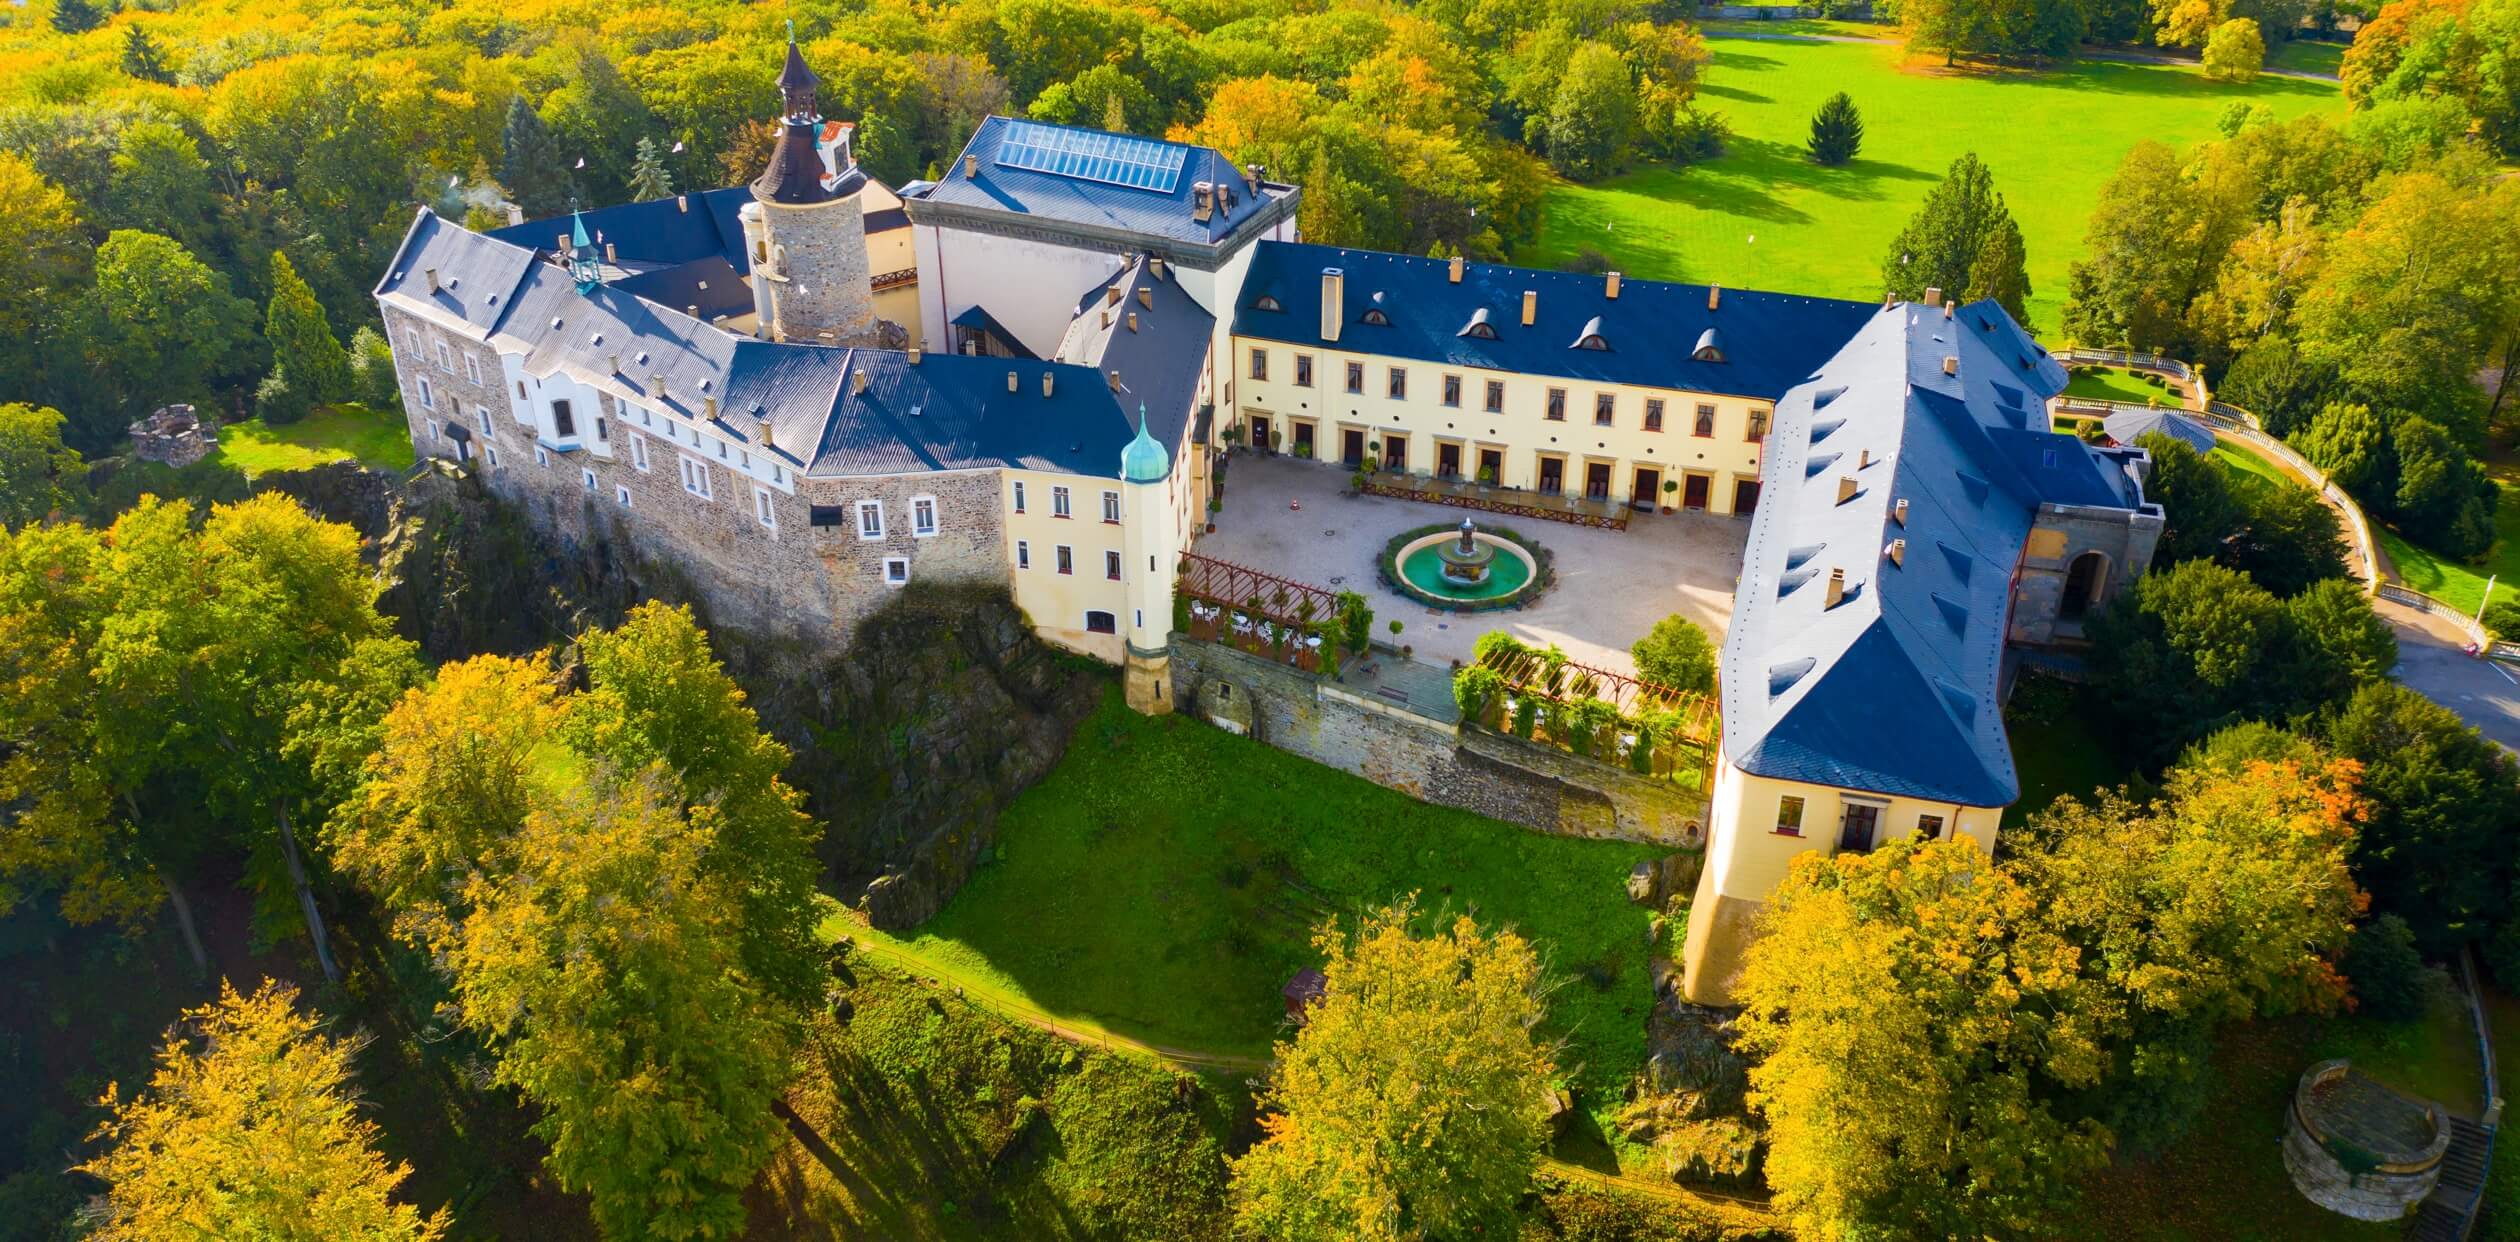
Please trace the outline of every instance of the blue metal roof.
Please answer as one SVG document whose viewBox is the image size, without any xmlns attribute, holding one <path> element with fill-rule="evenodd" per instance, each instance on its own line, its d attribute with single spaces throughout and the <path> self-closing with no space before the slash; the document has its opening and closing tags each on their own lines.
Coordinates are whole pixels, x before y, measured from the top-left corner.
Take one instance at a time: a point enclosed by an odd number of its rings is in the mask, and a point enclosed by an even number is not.
<svg viewBox="0 0 2520 1242">
<path fill-rule="evenodd" d="M 2157 432 L 2186 443 L 2200 454 L 2210 454 L 2215 448 L 2216 438 L 2212 430 L 2198 421 L 2177 411 L 2168 409 L 2121 409 L 2103 418 L 2103 429 L 2111 439 L 2120 444 L 2133 445 L 2144 433 Z"/>
<path fill-rule="evenodd" d="M 1725 289 L 1712 310 L 1708 286 L 1623 279 L 1617 298 L 1610 297 L 1605 277 L 1467 262 L 1460 283 L 1450 282 L 1447 260 L 1265 240 L 1258 244 L 1232 320 L 1236 335 L 1331 348 L 1320 336 L 1323 269 L 1341 269 L 1343 286 L 1340 349 L 1466 367 L 1774 400 L 1807 377 L 1877 309 L 1870 303 Z M 1464 335 L 1469 323 L 1483 310 L 1495 336 Z M 1535 322 L 1525 327 L 1521 319 L 1524 292 L 1537 293 Z M 1695 356 L 1707 341 L 1719 342 L 1723 361 L 1701 361 Z M 1602 337 L 1604 349 L 1578 348 L 1588 328 Z M 1389 325 L 1366 324 L 1367 309 L 1381 309 Z M 1258 309 L 1265 296 L 1282 309 Z"/>
<path fill-rule="evenodd" d="M 639 270 L 662 266 L 675 266 L 715 256 L 742 273 L 750 270 L 737 212 L 754 199 L 748 188 L 735 187 L 690 193 L 645 202 L 618 204 L 581 213 L 597 244 L 612 246 L 617 264 Z M 552 250 L 565 228 L 557 219 L 526 222 L 490 231 L 486 236 L 531 249 Z"/>
<path fill-rule="evenodd" d="M 1136 430 L 1101 376 L 1091 368 L 1066 364 L 930 353 L 914 364 L 897 351 L 856 350 L 848 360 L 850 376 L 813 452 L 809 475 L 826 476 L 897 474 L 921 471 L 1011 467 L 1117 479 L 1122 453 Z M 856 391 L 856 373 L 866 375 L 866 390 Z M 1053 379 L 1050 393 L 1043 393 L 1043 376 Z"/>
<path fill-rule="evenodd" d="M 1943 313 L 1909 303 L 1878 309 L 1813 376 L 1779 400 L 1764 462 L 1764 489 L 1751 526 L 1721 666 L 1725 754 L 1756 775 L 1972 806 L 2003 807 L 2019 792 L 1997 696 L 2013 573 L 2039 505 L 2049 503 L 2131 508 L 2142 504 L 2134 455 L 2102 451 L 2045 429 L 2045 401 L 2065 386 L 2064 371 L 1992 302 Z M 1842 575 L 1843 597 L 1828 606 L 1832 573 Z"/>
<path fill-rule="evenodd" d="M 1083 139 L 1109 138 L 1101 131 L 993 116 L 984 120 L 946 174 L 919 196 L 923 201 L 1114 229 L 1156 238 L 1210 245 L 1225 240 L 1273 199 L 1292 192 L 1291 187 L 1262 185 L 1256 195 L 1245 187 L 1242 170 L 1215 149 L 1143 138 L 1131 140 L 1148 150 L 1182 158 L 1182 169 L 1168 189 L 1146 188 L 1016 166 L 999 158 L 1012 137 L 1071 134 Z M 1203 222 L 1193 219 L 1194 185 L 1201 182 L 1226 187 L 1232 201 Z M 1020 159 L 1038 143 L 1018 143 L 1006 154 Z M 966 160 L 974 161 L 975 175 L 965 176 Z"/>
</svg>

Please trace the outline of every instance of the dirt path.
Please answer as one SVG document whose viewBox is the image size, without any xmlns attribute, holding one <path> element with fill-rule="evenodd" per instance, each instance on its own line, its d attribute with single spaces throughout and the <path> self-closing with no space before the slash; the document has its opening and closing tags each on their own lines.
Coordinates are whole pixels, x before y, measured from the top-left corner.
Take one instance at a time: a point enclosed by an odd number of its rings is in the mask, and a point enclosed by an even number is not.
<svg viewBox="0 0 2520 1242">
<path fill-rule="evenodd" d="M 1073 1043 L 1112 1051 L 1127 1051 L 1187 1070 L 1264 1071 L 1269 1059 L 1230 1053 L 1201 1052 L 1151 1043 L 1091 1025 L 1060 1019 L 976 976 L 895 946 L 852 937 L 852 952 L 864 952 L 939 986 L 951 987 L 959 998 Z M 1760 1200 L 1686 1188 L 1672 1183 L 1607 1173 L 1545 1155 L 1540 1159 L 1541 1171 L 1568 1181 L 1637 1194 L 1730 1215 L 1749 1213 L 1765 1219 L 1772 1209 Z"/>
</svg>

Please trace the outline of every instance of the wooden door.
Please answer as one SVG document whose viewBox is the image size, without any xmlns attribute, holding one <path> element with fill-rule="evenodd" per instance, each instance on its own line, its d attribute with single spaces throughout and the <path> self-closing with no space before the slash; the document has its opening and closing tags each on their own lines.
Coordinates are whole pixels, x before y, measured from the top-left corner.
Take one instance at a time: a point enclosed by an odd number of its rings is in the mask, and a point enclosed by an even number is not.
<svg viewBox="0 0 2520 1242">
<path fill-rule="evenodd" d="M 1733 506 L 1733 515 L 1745 517 L 1752 515 L 1758 502 L 1760 491 L 1760 483 L 1754 480 L 1736 480 Z"/>
<path fill-rule="evenodd" d="M 1365 436 L 1361 429 L 1343 429 L 1342 436 L 1342 463 L 1352 467 L 1362 465 L 1365 455 Z"/>
<path fill-rule="evenodd" d="M 1253 449 L 1264 453 L 1271 450 L 1271 424 L 1269 418 L 1252 415 L 1249 419 L 1250 444 Z"/>
<path fill-rule="evenodd" d="M 1650 511 L 1655 507 L 1661 483 L 1660 473 L 1658 469 L 1639 467 L 1635 471 L 1631 500 L 1631 506 L 1636 509 Z"/>
<path fill-rule="evenodd" d="M 1439 444 L 1437 450 L 1437 475 L 1446 478 L 1456 478 L 1460 475 L 1461 455 L 1461 446 L 1454 444 Z"/>
<path fill-rule="evenodd" d="M 1842 852 L 1868 852 L 1874 845 L 1880 808 L 1876 805 L 1850 802 L 1845 805 L 1838 849 Z"/>
<path fill-rule="evenodd" d="M 1562 459 L 1554 458 L 1541 458 L 1539 464 L 1539 491 L 1548 494 L 1557 494 L 1563 491 L 1564 463 Z"/>
<path fill-rule="evenodd" d="M 1706 476 L 1694 474 L 1684 475 L 1683 496 L 1683 507 L 1694 510 L 1703 510 L 1708 506 L 1711 480 Z"/>
<path fill-rule="evenodd" d="M 1479 481 L 1493 484 L 1503 482 L 1503 463 L 1501 450 L 1492 449 L 1481 449 L 1479 456 Z"/>
<path fill-rule="evenodd" d="M 1608 463 L 1586 463 L 1585 493 L 1588 498 L 1598 500 L 1606 500 L 1610 496 L 1612 468 Z"/>
</svg>

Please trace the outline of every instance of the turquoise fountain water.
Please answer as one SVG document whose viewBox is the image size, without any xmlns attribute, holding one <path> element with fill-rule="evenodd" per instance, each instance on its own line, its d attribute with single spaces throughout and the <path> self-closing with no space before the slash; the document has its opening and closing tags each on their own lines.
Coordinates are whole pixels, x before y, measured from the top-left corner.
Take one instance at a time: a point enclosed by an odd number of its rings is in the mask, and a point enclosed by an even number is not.
<svg viewBox="0 0 2520 1242">
<path fill-rule="evenodd" d="M 1529 583 L 1533 566 L 1520 554 L 1488 537 L 1477 536 L 1471 523 L 1465 519 L 1460 538 L 1433 541 L 1402 554 L 1397 568 L 1409 583 L 1426 592 L 1449 599 L 1480 600 L 1511 596 Z"/>
</svg>

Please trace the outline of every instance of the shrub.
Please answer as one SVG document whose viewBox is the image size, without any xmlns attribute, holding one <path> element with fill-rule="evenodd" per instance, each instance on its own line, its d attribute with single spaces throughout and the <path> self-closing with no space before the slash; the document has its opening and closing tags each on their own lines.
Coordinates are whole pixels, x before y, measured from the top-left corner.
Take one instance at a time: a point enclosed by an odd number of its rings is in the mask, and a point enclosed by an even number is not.
<svg viewBox="0 0 2520 1242">
<path fill-rule="evenodd" d="M 301 421 L 312 409 L 312 399 L 291 381 L 284 369 L 274 368 L 257 387 L 255 401 L 256 412 L 267 425 L 278 426 Z"/>
<path fill-rule="evenodd" d="M 1514 707 L 1510 732 L 1516 736 L 1530 739 L 1533 735 L 1540 701 L 1534 696 L 1526 694 L 1519 697 Z"/>
<path fill-rule="evenodd" d="M 1347 649 L 1362 652 L 1368 648 L 1374 615 L 1365 598 L 1357 592 L 1343 591 L 1337 595 L 1337 621 L 1342 633 L 1342 645 Z"/>
<path fill-rule="evenodd" d="M 2357 928 L 2347 945 L 2341 963 L 2361 1011 L 2385 1020 L 2404 1020 L 2422 1014 L 2426 998 L 2426 967 L 2416 946 L 2414 934 L 2405 920 L 2393 914 L 2382 914 Z"/>
<path fill-rule="evenodd" d="M 350 363 L 352 371 L 352 393 L 357 400 L 375 410 L 392 410 L 397 406 L 398 384 L 391 347 L 384 336 L 372 328 L 361 327 L 354 336 L 350 350 Z"/>
<path fill-rule="evenodd" d="M 2520 642 L 2520 601 L 2504 601 L 2487 606 L 2482 615 L 2482 623 L 2492 637 L 2500 641 Z"/>
<path fill-rule="evenodd" d="M 1710 693 L 1714 690 L 1715 650 L 1703 631 L 1687 619 L 1675 614 L 1658 621 L 1649 633 L 1634 644 L 1631 653 L 1642 679 L 1676 690 Z"/>
<path fill-rule="evenodd" d="M 1674 121 L 1672 139 L 1672 158 L 1683 163 L 1705 162 L 1723 155 L 1732 135 L 1729 126 L 1720 113 L 1699 111 L 1693 106 L 1684 106 Z"/>
<path fill-rule="evenodd" d="M 1596 698 L 1585 698 L 1563 707 L 1561 731 L 1569 750 L 1579 755 L 1598 757 L 1604 755 L 1604 743 L 1611 740 L 1610 730 L 1615 729 L 1619 719 L 1617 711 L 1611 704 Z"/>
<path fill-rule="evenodd" d="M 1497 671 L 1482 664 L 1474 664 L 1463 667 L 1455 675 L 1453 685 L 1454 698 L 1465 720 L 1484 721 L 1492 707 L 1500 701 L 1505 689 L 1504 679 Z"/>
</svg>

